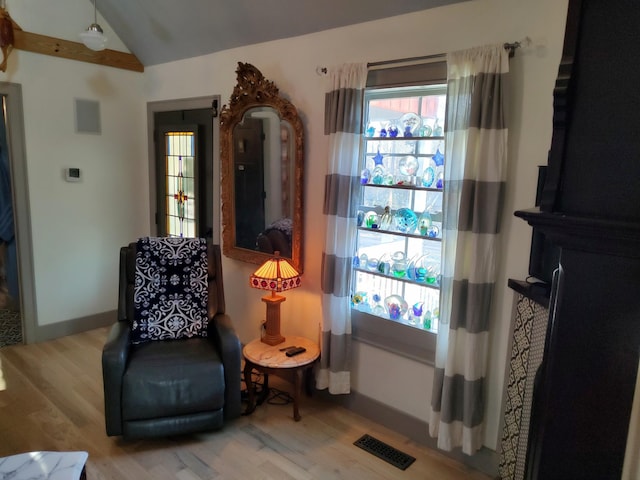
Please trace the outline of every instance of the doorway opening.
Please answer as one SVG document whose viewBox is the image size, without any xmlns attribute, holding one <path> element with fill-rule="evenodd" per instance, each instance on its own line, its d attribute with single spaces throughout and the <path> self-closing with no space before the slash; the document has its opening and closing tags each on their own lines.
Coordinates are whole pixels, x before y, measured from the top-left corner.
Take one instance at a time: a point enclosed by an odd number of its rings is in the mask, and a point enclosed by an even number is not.
<svg viewBox="0 0 640 480">
<path fill-rule="evenodd" d="M 24 124 L 21 85 L 0 81 L 0 270 L 0 347 L 15 344 L 35 342 L 37 322 L 35 302 L 35 291 L 32 265 L 33 260 L 28 193 L 28 183 L 25 150 Z"/>
<path fill-rule="evenodd" d="M 7 138 L 6 103 L 6 95 L 2 95 L 0 99 L 2 107 L 2 115 L 0 115 L 0 347 L 22 343 L 22 320 L 19 301 L 20 297 L 17 255 L 17 248 L 14 221 L 14 207 L 13 192 L 9 146 Z"/>
</svg>

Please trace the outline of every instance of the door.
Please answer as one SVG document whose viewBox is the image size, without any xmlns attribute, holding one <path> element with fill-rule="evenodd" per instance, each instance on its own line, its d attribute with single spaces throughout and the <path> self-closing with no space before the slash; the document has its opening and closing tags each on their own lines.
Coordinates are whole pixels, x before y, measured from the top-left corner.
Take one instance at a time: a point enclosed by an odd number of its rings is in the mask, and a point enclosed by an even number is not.
<svg viewBox="0 0 640 480">
<path fill-rule="evenodd" d="M 203 237 L 211 238 L 213 234 L 213 201 L 212 146 L 212 118 L 210 109 L 159 112 L 154 113 L 156 173 L 156 221 L 158 236 Z"/>
</svg>

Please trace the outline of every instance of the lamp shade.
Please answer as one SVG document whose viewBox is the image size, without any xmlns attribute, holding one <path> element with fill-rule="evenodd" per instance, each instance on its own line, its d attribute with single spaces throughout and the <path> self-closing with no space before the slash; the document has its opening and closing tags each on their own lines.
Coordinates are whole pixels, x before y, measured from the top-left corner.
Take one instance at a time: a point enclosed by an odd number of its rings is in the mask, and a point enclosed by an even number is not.
<svg viewBox="0 0 640 480">
<path fill-rule="evenodd" d="M 97 22 L 97 0 L 93 0 L 94 6 L 94 21 L 87 29 L 87 30 L 79 34 L 79 36 L 84 45 L 88 48 L 95 51 L 100 51 L 104 50 L 107 42 L 107 37 L 103 34 L 103 30 Z"/>
<path fill-rule="evenodd" d="M 279 256 L 279 252 L 275 252 L 275 256 L 264 263 L 250 276 L 250 286 L 257 289 L 268 290 L 275 292 L 279 292 L 288 290 L 299 287 L 301 283 L 300 275 L 294 267 L 285 259 Z"/>
<path fill-rule="evenodd" d="M 103 33 L 102 29 L 99 25 L 94 23 L 85 31 L 79 34 L 79 36 L 84 45 L 88 48 L 95 51 L 99 51 L 104 50 L 107 42 L 107 37 Z"/>
</svg>

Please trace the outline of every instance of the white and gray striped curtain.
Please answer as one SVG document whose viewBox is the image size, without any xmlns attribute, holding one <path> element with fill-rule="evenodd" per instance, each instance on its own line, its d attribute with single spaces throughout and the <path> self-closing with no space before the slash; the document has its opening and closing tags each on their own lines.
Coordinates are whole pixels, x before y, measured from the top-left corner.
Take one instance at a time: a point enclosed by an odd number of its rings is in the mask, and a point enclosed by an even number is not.
<svg viewBox="0 0 640 480">
<path fill-rule="evenodd" d="M 328 165 L 325 180 L 325 192 L 323 213 L 326 224 L 326 234 L 322 260 L 322 330 L 320 367 L 316 379 L 317 388 L 328 389 L 331 394 L 344 394 L 350 392 L 351 326 L 350 291 L 352 259 L 355 251 L 356 217 L 355 206 L 359 175 L 358 164 L 362 117 L 363 94 L 367 75 L 367 64 L 347 64 L 331 69 L 331 86 L 325 97 L 325 124 L 324 133 L 329 136 L 329 148 Z"/>
<path fill-rule="evenodd" d="M 445 125 L 445 241 L 443 245 L 443 278 L 441 298 L 441 320 L 436 349 L 436 359 L 429 429 L 431 436 L 437 437 L 437 446 L 445 451 L 460 446 L 464 453 L 471 455 L 481 448 L 491 299 L 496 279 L 496 260 L 501 209 L 506 178 L 508 129 L 506 125 L 504 101 L 508 68 L 508 54 L 501 44 L 451 53 L 447 57 L 447 107 Z"/>
</svg>

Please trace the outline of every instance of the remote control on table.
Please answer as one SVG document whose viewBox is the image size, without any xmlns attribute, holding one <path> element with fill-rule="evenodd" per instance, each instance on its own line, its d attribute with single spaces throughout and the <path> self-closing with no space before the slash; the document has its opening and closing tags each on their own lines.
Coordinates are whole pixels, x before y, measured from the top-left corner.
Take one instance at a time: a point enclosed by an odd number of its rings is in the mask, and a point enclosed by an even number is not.
<svg viewBox="0 0 640 480">
<path fill-rule="evenodd" d="M 302 353 L 306 351 L 306 348 L 302 347 L 295 347 L 297 348 L 288 349 L 286 352 L 286 356 L 291 357 Z"/>
</svg>

